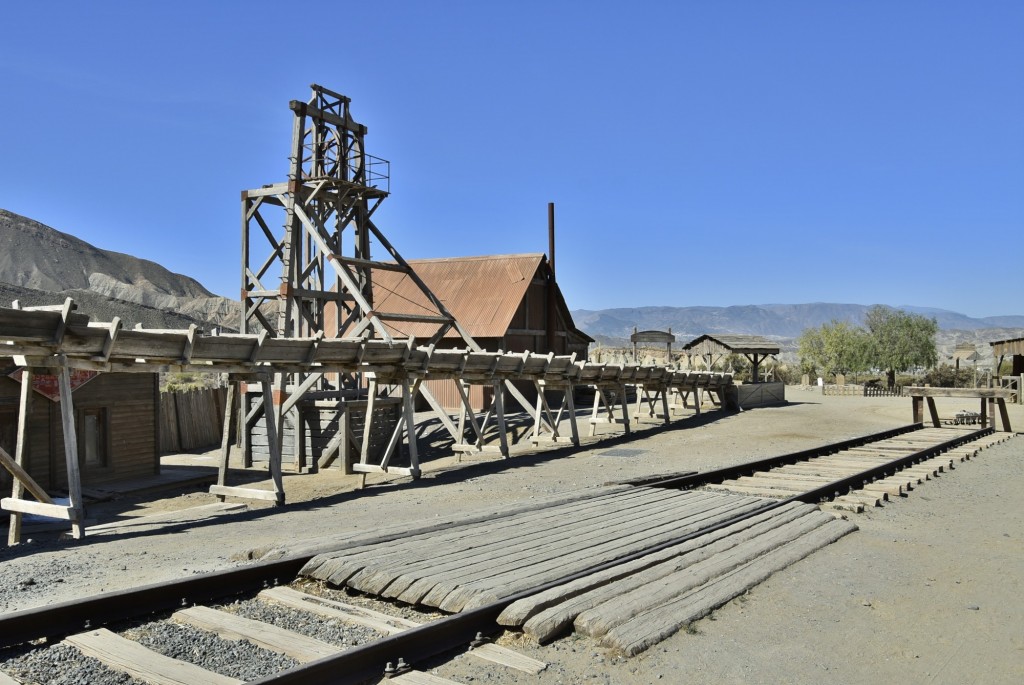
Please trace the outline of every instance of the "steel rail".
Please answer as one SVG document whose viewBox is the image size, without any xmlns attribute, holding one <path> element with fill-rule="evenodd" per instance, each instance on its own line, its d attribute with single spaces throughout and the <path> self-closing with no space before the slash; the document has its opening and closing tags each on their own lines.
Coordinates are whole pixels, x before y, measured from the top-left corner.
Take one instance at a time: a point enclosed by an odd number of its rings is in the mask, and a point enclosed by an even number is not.
<svg viewBox="0 0 1024 685">
<path fill-rule="evenodd" d="M 129 589 L 104 593 L 90 597 L 13 612 L 0 617 L 0 649 L 39 639 L 60 637 L 121 620 L 174 610 L 185 606 L 243 593 L 281 582 L 291 582 L 312 555 L 258 563 L 243 567 L 211 572 L 184 579 L 151 584 Z"/>
<path fill-rule="evenodd" d="M 250 682 L 256 685 L 327 685 L 354 685 L 383 674 L 386 664 L 401 659 L 413 664 L 470 644 L 480 634 L 495 632 L 497 616 L 513 602 L 685 542 L 797 501 L 813 503 L 876 477 L 936 455 L 941 452 L 994 432 L 990 427 L 946 441 L 790 498 L 764 502 L 764 506 L 644 549 L 500 599 L 482 607 L 460 613 Z M 169 611 L 188 605 L 251 591 L 273 583 L 290 582 L 313 555 L 309 555 L 209 573 L 187 579 L 155 584 L 17 612 L 0 617 L 0 649 L 38 639 L 65 635 L 120 620 Z M 908 426 L 795 453 L 710 472 L 659 481 L 651 485 L 658 487 L 691 487 L 715 482 L 764 467 L 769 461 L 782 465 L 836 452 L 838 445 L 857 446 L 918 430 L 922 424 Z"/>
<path fill-rule="evenodd" d="M 816 503 L 828 492 L 850 487 L 859 478 L 855 475 L 793 497 L 766 502 L 764 506 L 668 541 L 498 600 L 482 607 L 450 616 L 337 654 L 302 664 L 277 674 L 253 681 L 251 685 L 356 685 L 376 676 L 382 676 L 388 662 L 395 663 L 401 658 L 408 663 L 419 662 L 470 644 L 480 633 L 489 634 L 496 629 L 496 619 L 506 607 L 518 600 L 634 560 L 713 532 L 796 501 Z M 940 452 L 994 432 L 989 428 L 943 442 L 880 466 L 865 470 L 858 477 L 869 479 L 880 473 L 922 460 Z M 835 445 L 857 446 L 921 429 L 920 423 L 781 457 L 788 464 L 796 455 L 817 452 L 814 457 L 836 452 Z M 702 474 L 672 480 L 685 480 L 690 487 Z M 752 465 L 760 465 L 774 460 L 762 460 L 743 466 L 744 472 L 750 470 Z M 723 472 L 735 469 L 724 469 L 703 474 L 717 477 Z M 662 480 L 657 486 L 667 487 Z"/>
<path fill-rule="evenodd" d="M 784 455 L 772 457 L 705 472 L 691 473 L 659 480 L 650 480 L 628 481 L 629 484 L 666 488 L 683 489 L 716 483 L 752 474 L 757 471 L 768 470 L 836 453 L 849 448 L 856 447 L 917 431 L 922 429 L 923 423 L 915 423 L 892 429 L 824 445 Z"/>
<path fill-rule="evenodd" d="M 813 503 L 856 489 L 879 477 L 894 474 L 903 468 L 934 457 L 947 450 L 994 433 L 992 426 L 926 448 L 875 467 L 870 468 L 853 475 L 830 483 L 798 495 L 788 498 L 783 502 L 791 502 L 795 501 Z"/>
</svg>

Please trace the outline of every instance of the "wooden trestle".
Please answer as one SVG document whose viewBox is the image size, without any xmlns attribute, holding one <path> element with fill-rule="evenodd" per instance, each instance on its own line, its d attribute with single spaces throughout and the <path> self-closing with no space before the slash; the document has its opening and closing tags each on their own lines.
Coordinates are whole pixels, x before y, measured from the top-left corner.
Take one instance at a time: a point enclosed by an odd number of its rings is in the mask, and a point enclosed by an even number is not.
<svg viewBox="0 0 1024 685">
<path fill-rule="evenodd" d="M 608 400 L 609 391 L 619 395 L 624 431 L 630 431 L 625 386 L 633 386 L 650 404 L 649 416 L 655 416 L 654 403 L 661 400 L 664 422 L 669 422 L 668 393 L 695 393 L 698 412 L 701 392 L 713 392 L 722 406 L 732 379 L 728 374 L 687 373 L 659 367 L 595 364 L 552 354 L 487 352 L 417 346 L 415 340 L 311 337 L 289 338 L 250 334 L 203 335 L 194 325 L 187 330 L 122 329 L 119 321 L 93 322 L 68 299 L 63 306 L 16 309 L 0 308 L 0 356 L 12 357 L 26 372 L 56 374 L 59 378 L 70 495 L 69 506 L 56 505 L 24 470 L 31 391 L 22 392 L 15 457 L 0 451 L 0 463 L 15 476 L 12 497 L 0 500 L 0 507 L 13 513 L 12 542 L 18 537 L 21 512 L 71 520 L 75 538 L 85 534 L 69 372 L 72 368 L 104 372 L 211 372 L 228 374 L 229 388 L 217 484 L 210 487 L 211 494 L 262 499 L 284 504 L 280 429 L 282 416 L 291 409 L 304 391 L 300 388 L 282 403 L 273 403 L 273 390 L 283 374 L 321 375 L 327 373 L 360 374 L 370 380 L 365 426 L 354 471 L 419 475 L 413 403 L 424 380 L 455 379 L 461 388 L 477 383 L 494 386 L 494 403 L 480 424 L 464 392 L 458 426 L 436 402 L 433 410 L 456 440 L 455 450 L 483 450 L 485 424 L 492 416 L 497 423 L 501 454 L 509 456 L 502 391 L 513 381 L 532 382 L 539 391 L 535 407 L 519 400 L 533 421 L 531 441 L 565 442 L 558 428 L 564 417 L 570 422 L 572 444 L 580 445 L 572 396 L 575 386 L 590 386 L 596 393 L 592 424 L 597 423 L 599 402 L 611 417 L 615 405 Z M 236 417 L 249 423 L 265 414 L 269 437 L 272 490 L 232 487 L 227 482 L 234 399 L 242 382 L 260 384 L 262 398 L 246 417 Z M 369 462 L 367 439 L 380 384 L 401 388 L 402 413 L 379 463 Z M 342 399 L 338 406 L 343 418 L 324 458 L 340 455 L 344 464 L 352 446 Z M 390 462 L 405 434 L 411 460 L 409 468 L 395 468 Z M 548 404 L 544 390 L 562 391 L 566 399 L 556 414 Z M 474 437 L 467 443 L 464 428 L 468 420 Z M 26 488 L 36 501 L 21 498 Z"/>
</svg>

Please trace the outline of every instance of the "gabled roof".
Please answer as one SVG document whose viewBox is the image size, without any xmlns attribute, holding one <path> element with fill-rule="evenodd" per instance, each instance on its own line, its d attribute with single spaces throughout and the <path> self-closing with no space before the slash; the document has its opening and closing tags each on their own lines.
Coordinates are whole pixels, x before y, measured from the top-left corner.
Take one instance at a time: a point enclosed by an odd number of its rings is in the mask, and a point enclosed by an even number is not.
<svg viewBox="0 0 1024 685">
<path fill-rule="evenodd" d="M 534 277 L 547 260 L 543 253 L 408 260 L 415 273 L 441 301 L 473 338 L 499 338 L 505 335 Z M 380 271 L 374 273 L 373 289 L 374 309 L 381 312 L 412 314 L 438 314 L 437 310 L 422 293 L 410 277 L 398 272 Z M 385 322 L 395 335 L 429 338 L 437 329 L 435 324 L 410 322 Z M 563 320 L 571 330 L 575 330 L 560 293 L 558 298 Z M 450 330 L 446 337 L 458 336 L 457 332 Z"/>
<path fill-rule="evenodd" d="M 711 335 L 705 334 L 691 341 L 683 346 L 684 350 L 695 350 L 702 354 L 707 350 L 715 353 L 726 352 L 732 352 L 740 354 L 779 354 L 780 346 L 776 343 L 763 337 L 747 335 L 719 334 Z"/>
<path fill-rule="evenodd" d="M 1020 355 L 1024 354 L 1024 338 L 1017 338 L 990 342 L 994 356 L 1016 355 Z"/>
</svg>

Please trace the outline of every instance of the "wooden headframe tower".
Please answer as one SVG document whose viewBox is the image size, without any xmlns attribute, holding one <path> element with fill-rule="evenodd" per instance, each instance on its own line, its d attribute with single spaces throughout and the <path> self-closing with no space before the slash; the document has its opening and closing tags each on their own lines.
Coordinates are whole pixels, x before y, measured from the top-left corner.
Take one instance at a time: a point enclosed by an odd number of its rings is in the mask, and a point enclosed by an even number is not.
<svg viewBox="0 0 1024 685">
<path fill-rule="evenodd" d="M 403 321 L 436 326 L 431 337 L 414 341 L 418 345 L 432 347 L 454 328 L 467 350 L 482 349 L 417 275 L 371 218 L 389 193 L 389 162 L 365 153 L 366 127 L 351 117 L 350 98 L 313 83 L 309 100 L 289 102 L 294 116 L 288 181 L 242 192 L 242 333 L 258 333 L 277 338 L 363 338 L 411 346 L 413 342 L 401 333 Z M 278 427 L 300 399 L 357 399 L 368 394 L 371 401 L 378 389 L 377 380 L 370 378 L 367 391 L 363 380 L 345 373 L 331 379 L 322 373 L 292 373 L 276 377 L 274 399 Z M 375 270 L 398 271 L 413 281 L 433 310 L 414 314 L 377 310 L 373 300 L 373 274 Z M 407 379 L 399 383 L 403 396 L 423 395 L 438 413 L 441 407 L 423 385 L 410 385 Z M 383 261 L 372 256 L 370 246 L 383 251 Z M 255 414 L 250 411 L 245 428 L 246 435 Z M 508 382 L 508 390 L 519 399 L 522 395 Z M 456 436 L 454 424 L 448 430 Z M 279 447 L 283 438 L 278 430 Z"/>
<path fill-rule="evenodd" d="M 418 321 L 437 324 L 437 332 L 427 344 L 438 341 L 457 322 L 417 276 L 371 219 L 389 192 L 389 162 L 365 153 L 366 127 L 352 119 L 349 98 L 314 84 L 309 102 L 291 101 L 290 107 L 294 114 L 288 181 L 242 193 L 243 248 L 242 333 L 263 329 L 282 337 L 329 336 L 392 338 L 384 322 Z M 398 270 L 413 279 L 438 312 L 432 315 L 410 315 L 376 311 L 373 306 L 372 275 L 374 269 Z M 284 214 L 283 233 L 273 230 L 265 215 L 273 207 Z M 373 240 L 387 253 L 388 262 L 374 261 L 370 251 Z M 255 253 L 256 243 L 270 245 L 268 255 Z M 329 302 L 337 305 L 338 317 L 326 317 Z"/>
</svg>

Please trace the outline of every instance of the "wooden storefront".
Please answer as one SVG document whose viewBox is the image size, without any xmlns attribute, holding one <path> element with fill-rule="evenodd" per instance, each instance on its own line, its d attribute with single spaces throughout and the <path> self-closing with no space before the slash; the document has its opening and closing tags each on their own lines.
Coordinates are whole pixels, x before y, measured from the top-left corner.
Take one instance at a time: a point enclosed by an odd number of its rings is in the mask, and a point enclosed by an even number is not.
<svg viewBox="0 0 1024 685">
<path fill-rule="evenodd" d="M 83 485 L 93 485 L 159 474 L 159 395 L 158 374 L 110 373 L 97 375 L 86 372 L 78 376 L 73 394 L 80 469 Z M 37 376 L 32 397 L 26 470 L 43 488 L 59 490 L 68 488 L 60 410 L 54 377 Z M 17 430 L 21 385 L 17 368 L 9 366 L 0 371 L 0 446 L 10 454 L 14 453 Z M 0 491 L 8 495 L 11 487 L 10 474 L 0 468 Z"/>
</svg>

